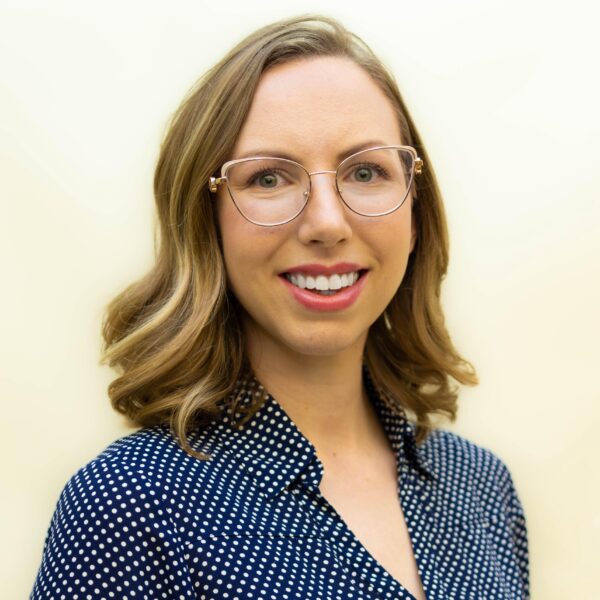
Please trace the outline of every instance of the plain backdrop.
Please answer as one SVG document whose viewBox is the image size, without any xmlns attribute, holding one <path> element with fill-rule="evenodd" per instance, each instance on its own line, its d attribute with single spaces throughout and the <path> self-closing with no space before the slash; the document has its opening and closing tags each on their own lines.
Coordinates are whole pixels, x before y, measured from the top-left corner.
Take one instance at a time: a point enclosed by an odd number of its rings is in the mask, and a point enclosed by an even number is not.
<svg viewBox="0 0 600 600">
<path fill-rule="evenodd" d="M 458 421 L 448 427 L 496 453 L 508 464 L 526 511 L 529 528 L 533 598 L 591 600 L 600 594 L 599 373 L 599 320 L 600 142 L 597 13 L 593 2 L 491 1 L 349 1 L 93 2 L 71 1 L 0 1 L 0 294 L 1 514 L 0 597 L 23 598 L 30 592 L 41 558 L 43 543 L 58 496 L 69 477 L 116 438 L 131 432 L 110 407 L 106 391 L 112 373 L 99 365 L 100 323 L 104 306 L 120 290 L 149 267 L 153 257 L 152 173 L 166 122 L 194 81 L 244 35 L 273 20 L 312 11 L 334 16 L 365 39 L 394 72 L 437 171 L 446 204 L 451 236 L 451 265 L 443 290 L 447 321 L 457 347 L 478 369 L 481 385 L 463 390 Z"/>
</svg>

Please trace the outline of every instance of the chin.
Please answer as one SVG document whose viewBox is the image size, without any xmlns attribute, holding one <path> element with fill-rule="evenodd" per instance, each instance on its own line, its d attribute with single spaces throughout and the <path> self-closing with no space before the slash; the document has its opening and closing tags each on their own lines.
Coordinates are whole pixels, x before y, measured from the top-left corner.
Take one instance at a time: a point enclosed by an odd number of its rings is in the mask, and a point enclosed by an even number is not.
<svg viewBox="0 0 600 600">
<path fill-rule="evenodd" d="M 279 321 L 273 321 L 273 314 L 262 314 L 254 318 L 245 312 L 244 327 L 248 352 L 259 361 L 271 365 L 279 360 L 298 360 L 303 361 L 312 357 L 328 357 L 341 356 L 347 353 L 362 357 L 370 325 L 369 321 L 363 318 L 336 322 L 283 318 Z"/>
<path fill-rule="evenodd" d="M 295 353 L 307 356 L 332 356 L 360 346 L 361 353 L 367 336 L 368 330 L 352 334 L 350 331 L 340 332 L 340 324 L 328 331 L 323 327 L 318 330 L 312 331 L 305 330 L 294 335 L 283 336 L 280 338 L 287 347 Z"/>
</svg>

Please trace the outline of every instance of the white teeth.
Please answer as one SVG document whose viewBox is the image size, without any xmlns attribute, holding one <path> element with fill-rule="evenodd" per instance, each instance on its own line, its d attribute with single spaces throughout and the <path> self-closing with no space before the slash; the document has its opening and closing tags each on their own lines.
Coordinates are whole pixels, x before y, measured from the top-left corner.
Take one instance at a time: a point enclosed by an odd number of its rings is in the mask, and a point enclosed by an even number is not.
<svg viewBox="0 0 600 600">
<path fill-rule="evenodd" d="M 334 274 L 329 279 L 329 289 L 335 290 L 339 290 L 342 286 L 341 283 L 341 276 Z"/>
<path fill-rule="evenodd" d="M 318 275 L 316 279 L 316 289 L 320 291 L 326 291 L 329 289 L 329 285 L 328 278 L 322 275 Z"/>
<path fill-rule="evenodd" d="M 304 275 L 300 273 L 286 274 L 286 278 L 294 285 L 300 288 L 305 289 L 323 291 L 335 291 L 352 285 L 359 279 L 359 274 L 356 270 L 355 272 L 340 274 L 334 274 L 330 276 L 320 275 L 314 277 L 310 275 Z"/>
</svg>

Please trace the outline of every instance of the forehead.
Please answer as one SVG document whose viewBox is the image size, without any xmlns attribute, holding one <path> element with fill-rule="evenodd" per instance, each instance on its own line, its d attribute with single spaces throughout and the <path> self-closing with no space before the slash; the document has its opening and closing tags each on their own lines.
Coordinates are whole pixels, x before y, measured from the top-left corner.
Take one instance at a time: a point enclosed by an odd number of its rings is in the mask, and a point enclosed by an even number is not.
<svg viewBox="0 0 600 600">
<path fill-rule="evenodd" d="M 246 120 L 239 134 L 234 150 L 234 158 L 254 153 L 260 154 L 267 149 L 295 155 L 299 160 L 325 160 L 345 147 L 357 146 L 368 140 L 377 140 L 384 144 L 402 144 L 397 116 L 392 103 L 367 72 L 349 59 L 338 57 L 319 57 L 293 61 L 269 69 L 261 77 Z"/>
</svg>

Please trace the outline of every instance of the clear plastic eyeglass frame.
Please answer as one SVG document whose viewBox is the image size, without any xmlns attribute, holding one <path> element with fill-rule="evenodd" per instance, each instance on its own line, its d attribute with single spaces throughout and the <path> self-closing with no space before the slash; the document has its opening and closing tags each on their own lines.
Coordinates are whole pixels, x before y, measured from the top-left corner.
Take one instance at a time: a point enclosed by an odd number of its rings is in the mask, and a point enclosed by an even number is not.
<svg viewBox="0 0 600 600">
<path fill-rule="evenodd" d="M 262 226 L 271 227 L 288 223 L 300 215 L 308 203 L 310 195 L 313 175 L 330 173 L 335 175 L 336 189 L 341 200 L 351 211 L 362 216 L 371 217 L 383 216 L 392 213 L 402 205 L 410 193 L 416 175 L 422 175 L 424 163 L 412 146 L 392 145 L 390 146 L 376 146 L 363 149 L 345 158 L 338 166 L 337 170 L 326 170 L 310 172 L 301 164 L 289 159 L 271 156 L 263 156 L 249 157 L 228 161 L 222 165 L 220 177 L 210 177 L 208 184 L 210 193 L 216 193 L 219 186 L 225 183 L 232 201 L 242 216 L 251 223 Z M 298 167 L 307 174 L 308 188 L 304 193 L 304 202 L 300 209 L 287 219 L 273 223 L 265 223 L 252 220 L 240 209 L 230 188 L 227 176 L 228 170 L 236 164 L 260 160 L 271 160 L 276 159 Z M 343 167 L 358 155 L 371 151 L 392 149 L 406 151 L 410 153 L 413 159 L 409 182 L 405 196 L 398 203 L 388 210 L 375 214 L 366 214 L 358 211 L 347 203 L 343 196 L 338 180 L 338 174 Z"/>
</svg>

